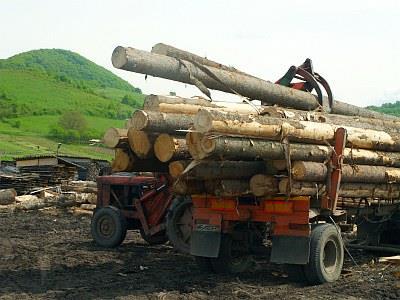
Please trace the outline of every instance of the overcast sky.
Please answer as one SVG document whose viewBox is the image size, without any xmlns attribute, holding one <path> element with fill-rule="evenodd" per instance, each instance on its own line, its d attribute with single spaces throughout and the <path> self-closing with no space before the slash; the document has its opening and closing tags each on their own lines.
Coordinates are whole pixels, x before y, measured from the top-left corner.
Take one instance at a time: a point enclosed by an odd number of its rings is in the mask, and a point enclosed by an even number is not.
<svg viewBox="0 0 400 300">
<path fill-rule="evenodd" d="M 163 79 L 149 78 L 145 81 L 143 75 L 113 69 L 110 58 L 114 48 L 119 45 L 148 50 L 157 42 L 164 42 L 237 68 L 267 80 L 274 81 L 284 74 L 290 65 L 299 65 L 308 57 L 313 60 L 315 70 L 325 77 L 330 84 L 336 99 L 362 106 L 400 100 L 400 1 L 306 1 L 217 1 L 176 1 L 155 1 L 47 0 L 0 0 L 0 58 L 5 58 L 24 51 L 41 48 L 60 48 L 72 50 L 107 68 L 147 93 L 167 94 L 171 90 L 183 96 L 200 95 L 195 88 Z"/>
</svg>

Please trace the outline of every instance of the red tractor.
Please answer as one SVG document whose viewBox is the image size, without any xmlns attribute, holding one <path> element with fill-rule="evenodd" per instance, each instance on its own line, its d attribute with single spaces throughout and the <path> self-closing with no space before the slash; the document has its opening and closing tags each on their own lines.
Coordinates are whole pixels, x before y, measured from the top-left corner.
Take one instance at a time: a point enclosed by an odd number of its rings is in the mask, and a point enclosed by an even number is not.
<svg viewBox="0 0 400 300">
<path fill-rule="evenodd" d="M 168 176 L 163 174 L 158 174 L 154 176 L 136 176 L 132 173 L 124 173 L 98 177 L 97 181 L 98 187 L 97 206 L 92 217 L 91 232 L 94 239 L 97 244 L 104 247 L 115 247 L 120 245 L 125 238 L 127 230 L 139 230 L 143 239 L 150 244 L 161 244 L 170 241 L 177 250 L 188 253 L 190 249 L 190 239 L 192 227 L 192 204 L 189 197 L 175 197 L 171 190 L 171 182 Z"/>
</svg>

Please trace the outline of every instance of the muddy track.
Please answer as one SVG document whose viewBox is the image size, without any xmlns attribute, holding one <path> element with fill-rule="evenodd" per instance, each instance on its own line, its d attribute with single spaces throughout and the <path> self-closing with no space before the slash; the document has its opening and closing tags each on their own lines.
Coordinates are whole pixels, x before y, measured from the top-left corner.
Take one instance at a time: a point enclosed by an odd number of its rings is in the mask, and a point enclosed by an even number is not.
<svg viewBox="0 0 400 300">
<path fill-rule="evenodd" d="M 130 232 L 122 246 L 112 250 L 106 250 L 98 247 L 92 242 L 89 231 L 90 217 L 85 215 L 78 216 L 63 210 L 51 209 L 42 211 L 4 215 L 0 215 L 0 299 L 91 299 L 95 298 L 144 299 L 305 299 L 400 299 L 400 280 L 394 275 L 400 270 L 399 266 L 373 263 L 373 256 L 358 252 L 352 252 L 359 266 L 355 266 L 350 260 L 346 261 L 344 273 L 338 282 L 315 287 L 292 282 L 288 278 L 280 266 L 267 264 L 265 258 L 258 259 L 252 272 L 236 276 L 224 276 L 201 273 L 190 256 L 178 254 L 168 245 L 150 246 L 145 243 L 136 232 Z"/>
</svg>

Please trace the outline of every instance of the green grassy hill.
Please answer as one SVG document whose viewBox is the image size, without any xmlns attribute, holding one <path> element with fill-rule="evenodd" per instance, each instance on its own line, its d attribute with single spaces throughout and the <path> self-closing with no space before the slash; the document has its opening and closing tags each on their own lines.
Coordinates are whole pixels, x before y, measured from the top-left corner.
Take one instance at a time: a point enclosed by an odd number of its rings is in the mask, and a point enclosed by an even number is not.
<svg viewBox="0 0 400 300">
<path fill-rule="evenodd" d="M 400 101 L 395 101 L 397 102 L 389 103 L 385 103 L 380 106 L 370 106 L 366 108 L 368 108 L 375 111 L 400 117 Z"/>
<path fill-rule="evenodd" d="M 123 126 L 126 119 L 130 117 L 132 111 L 142 105 L 144 96 L 139 89 L 134 87 L 114 74 L 79 55 L 69 51 L 57 49 L 47 49 L 25 52 L 0 61 L 0 160 L 17 155 L 51 152 L 55 149 L 57 144 L 62 138 L 53 134 L 59 126 L 59 120 L 63 113 L 70 111 L 76 111 L 84 116 L 86 127 L 75 132 L 62 132 L 66 135 L 73 133 L 75 146 L 71 147 L 64 146 L 60 149 L 72 155 L 79 155 L 82 149 L 88 148 L 87 140 L 92 138 L 99 139 L 107 128 L 113 126 Z M 95 151 L 91 154 L 90 147 L 84 153 L 95 157 L 110 158 L 109 151 Z M 20 139 L 28 143 L 18 143 L 15 139 Z"/>
</svg>

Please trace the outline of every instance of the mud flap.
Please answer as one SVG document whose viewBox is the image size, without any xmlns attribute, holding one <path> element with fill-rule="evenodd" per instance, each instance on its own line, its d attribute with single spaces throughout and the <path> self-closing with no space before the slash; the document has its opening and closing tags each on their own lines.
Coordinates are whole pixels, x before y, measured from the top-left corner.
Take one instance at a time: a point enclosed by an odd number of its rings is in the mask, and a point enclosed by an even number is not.
<svg viewBox="0 0 400 300">
<path fill-rule="evenodd" d="M 280 236 L 273 236 L 272 241 L 272 249 L 270 261 L 274 263 L 285 264 L 307 264 L 309 260 L 310 246 L 310 237 Z"/>
<path fill-rule="evenodd" d="M 217 225 L 205 224 L 196 224 L 192 232 L 191 237 L 190 254 L 196 256 L 209 257 L 213 258 L 218 257 L 221 241 L 221 226 Z"/>
</svg>

